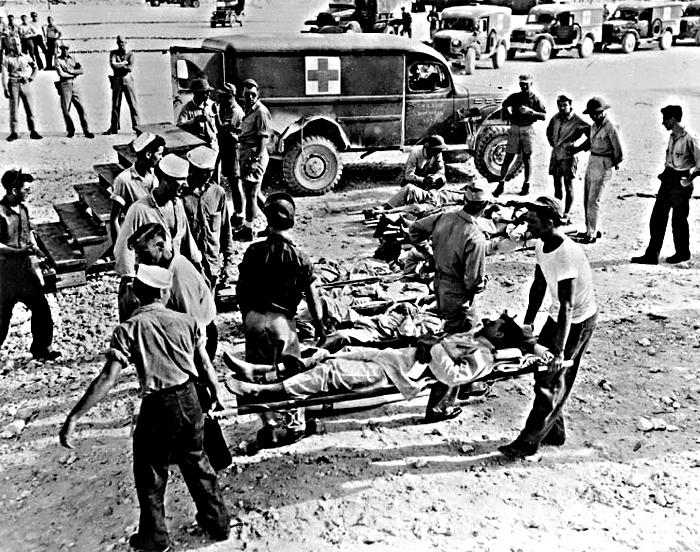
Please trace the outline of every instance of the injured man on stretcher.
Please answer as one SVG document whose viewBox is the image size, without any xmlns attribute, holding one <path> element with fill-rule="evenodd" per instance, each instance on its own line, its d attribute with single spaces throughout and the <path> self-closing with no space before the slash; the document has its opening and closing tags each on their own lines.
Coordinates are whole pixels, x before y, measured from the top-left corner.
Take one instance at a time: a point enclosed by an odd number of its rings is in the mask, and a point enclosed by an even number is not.
<svg viewBox="0 0 700 552">
<path fill-rule="evenodd" d="M 529 330 L 521 327 L 506 314 L 495 320 L 484 320 L 481 328 L 466 333 L 420 337 L 415 346 L 384 350 L 367 347 L 346 347 L 334 355 L 322 349 L 304 361 L 291 357 L 283 357 L 281 366 L 254 364 L 228 357 L 229 366 L 237 375 L 238 379 L 228 378 L 225 384 L 231 392 L 249 400 L 264 401 L 299 400 L 320 394 L 355 391 L 366 392 L 390 388 L 392 384 L 407 399 L 415 398 L 426 385 L 436 380 L 450 386 L 467 386 L 492 372 L 499 350 L 515 348 L 533 355 L 532 360 L 543 365 L 549 363 L 553 357 L 549 351 L 536 343 L 536 339 Z M 279 373 L 283 379 L 269 383 L 254 383 L 252 381 L 276 379 Z"/>
</svg>

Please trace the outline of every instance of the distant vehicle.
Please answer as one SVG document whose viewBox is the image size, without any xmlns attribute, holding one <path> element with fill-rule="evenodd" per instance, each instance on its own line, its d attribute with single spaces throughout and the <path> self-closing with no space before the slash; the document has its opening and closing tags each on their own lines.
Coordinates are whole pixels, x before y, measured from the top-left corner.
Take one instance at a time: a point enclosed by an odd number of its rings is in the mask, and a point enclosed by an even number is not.
<svg viewBox="0 0 700 552">
<path fill-rule="evenodd" d="M 700 1 L 694 1 L 685 5 L 685 10 L 681 19 L 680 26 L 680 32 L 678 36 L 674 37 L 674 41 L 684 39 L 693 39 L 696 45 L 700 46 Z"/>
<path fill-rule="evenodd" d="M 490 58 L 494 68 L 498 69 L 504 64 L 509 46 L 509 38 L 511 30 L 511 9 L 498 6 L 469 5 L 465 6 L 446 8 L 442 13 L 440 27 L 433 37 L 433 47 L 451 61 L 456 70 L 463 69 L 466 74 L 473 74 L 477 61 L 483 58 Z"/>
<path fill-rule="evenodd" d="M 245 5 L 245 0 L 216 0 L 216 8 L 213 12 L 210 20 L 210 24 L 213 29 L 218 26 L 227 27 L 231 27 L 235 24 L 242 26 L 242 21 L 241 19 Z"/>
<path fill-rule="evenodd" d="M 670 49 L 673 43 L 673 39 L 679 35 L 681 18 L 684 10 L 684 5 L 678 2 L 648 1 L 620 3 L 611 17 L 603 24 L 603 48 L 613 45 L 620 45 L 624 53 L 631 53 L 642 44 L 650 44 L 657 42 L 662 50 Z"/>
<path fill-rule="evenodd" d="M 514 15 L 521 15 L 528 14 L 533 7 L 540 4 L 548 3 L 552 3 L 551 1 L 533 0 L 483 0 L 482 3 L 488 5 L 497 5 L 507 7 L 511 9 Z"/>
<path fill-rule="evenodd" d="M 323 33 L 344 32 L 354 32 L 394 34 L 400 34 L 402 27 L 402 23 L 400 11 L 400 7 L 408 7 L 408 0 L 357 0 L 353 1 L 343 0 L 337 0 L 330 3 L 328 10 L 319 13 L 316 18 L 305 22 L 311 28 L 302 32 Z M 332 27 L 339 27 L 339 31 L 334 31 Z"/>
<path fill-rule="evenodd" d="M 566 50 L 577 49 L 581 58 L 589 57 L 596 48 L 600 48 L 604 18 L 604 6 L 579 3 L 563 3 L 561 4 L 543 4 L 533 7 L 529 12 L 525 26 L 514 30 L 511 35 L 511 41 L 508 59 L 514 59 L 518 52 L 535 51 L 538 61 L 546 61 L 555 56 L 561 51 Z"/>
<path fill-rule="evenodd" d="M 176 120 L 182 106 L 191 98 L 190 87 L 193 79 L 205 77 L 214 88 L 221 89 L 228 81 L 241 90 L 244 79 L 253 78 L 260 84 L 262 101 L 272 113 L 272 135 L 268 147 L 272 156 L 281 160 L 284 180 L 294 191 L 317 195 L 330 191 L 341 178 L 343 167 L 341 152 L 374 152 L 400 149 L 418 144 L 432 134 L 440 134 L 451 147 L 445 154 L 447 159 L 462 159 L 472 155 L 478 171 L 491 182 L 499 179 L 509 130 L 500 107 L 506 96 L 502 90 L 488 85 L 474 86 L 468 90 L 456 84 L 443 56 L 419 41 L 394 36 L 347 33 L 342 35 L 297 33 L 255 36 L 235 35 L 205 39 L 201 47 L 174 47 L 170 48 L 174 115 Z M 522 163 L 517 161 L 509 176 L 521 171 Z"/>
<path fill-rule="evenodd" d="M 189 7 L 198 8 L 200 5 L 200 0 L 145 0 L 153 7 L 157 7 L 163 4 L 178 4 L 182 7 Z"/>
</svg>

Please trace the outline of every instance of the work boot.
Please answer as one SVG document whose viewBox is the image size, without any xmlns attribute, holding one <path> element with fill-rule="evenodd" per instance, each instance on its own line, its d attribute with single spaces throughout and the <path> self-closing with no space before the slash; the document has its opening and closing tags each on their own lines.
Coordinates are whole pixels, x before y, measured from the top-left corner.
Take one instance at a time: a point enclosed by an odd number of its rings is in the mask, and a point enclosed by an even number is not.
<svg viewBox="0 0 700 552">
<path fill-rule="evenodd" d="M 132 549 L 141 552 L 167 552 L 171 550 L 170 544 L 162 544 L 153 542 L 152 540 L 138 533 L 134 533 L 129 538 L 129 544 Z"/>
<path fill-rule="evenodd" d="M 19 135 L 15 132 L 13 132 L 5 139 L 9 142 L 19 139 Z"/>
<path fill-rule="evenodd" d="M 495 197 L 497 197 L 504 193 L 504 187 L 505 183 L 504 181 L 500 181 L 497 186 L 492 195 Z"/>
<path fill-rule="evenodd" d="M 519 194 L 519 195 L 523 196 L 527 196 L 530 192 L 530 183 L 528 182 L 524 182 L 521 190 Z"/>
<path fill-rule="evenodd" d="M 108 129 L 101 134 L 104 135 L 113 135 L 118 133 L 118 131 L 116 129 L 110 128 Z"/>
<path fill-rule="evenodd" d="M 93 139 L 95 137 L 94 133 L 93 133 L 88 130 L 87 129 L 84 133 L 85 138 L 89 139 Z"/>
<path fill-rule="evenodd" d="M 640 256 L 632 257 L 630 261 L 633 264 L 658 265 L 658 258 L 646 253 Z"/>
<path fill-rule="evenodd" d="M 238 241 L 251 242 L 255 240 L 256 234 L 252 227 L 246 226 L 242 226 L 232 233 L 232 238 Z"/>
<path fill-rule="evenodd" d="M 666 258 L 666 262 L 670 264 L 676 264 L 682 262 L 684 262 L 690 260 L 690 254 L 688 253 L 675 253 L 675 254 Z"/>
<path fill-rule="evenodd" d="M 35 131 L 31 131 L 30 136 L 31 139 L 35 140 L 39 140 L 43 138 L 39 133 Z"/>
</svg>

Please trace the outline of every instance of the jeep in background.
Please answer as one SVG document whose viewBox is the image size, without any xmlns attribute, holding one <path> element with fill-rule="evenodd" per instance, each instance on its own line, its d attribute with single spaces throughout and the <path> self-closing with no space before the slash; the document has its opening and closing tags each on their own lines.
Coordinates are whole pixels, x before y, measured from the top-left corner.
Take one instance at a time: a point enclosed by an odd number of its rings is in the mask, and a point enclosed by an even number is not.
<svg viewBox="0 0 700 552">
<path fill-rule="evenodd" d="M 680 32 L 680 22 L 684 9 L 683 3 L 675 2 L 638 1 L 640 2 L 620 3 L 613 14 L 603 25 L 603 35 L 602 44 L 604 49 L 612 45 L 620 45 L 624 53 L 631 53 L 642 44 L 651 44 L 657 41 L 661 49 L 666 50 L 672 47 L 674 37 L 678 36 Z"/>
<path fill-rule="evenodd" d="M 182 7 L 189 7 L 198 8 L 200 5 L 200 0 L 145 0 L 153 7 L 157 7 L 163 4 L 178 4 Z"/>
<path fill-rule="evenodd" d="M 511 35 L 511 41 L 508 59 L 514 59 L 517 53 L 534 51 L 538 60 L 544 62 L 555 56 L 561 51 L 576 49 L 581 58 L 589 57 L 601 42 L 604 17 L 604 5 L 597 5 L 574 3 L 563 3 L 561 4 L 544 4 L 533 7 L 528 14 L 525 26 L 514 30 Z"/>
<path fill-rule="evenodd" d="M 685 10 L 681 19 L 680 26 L 680 31 L 677 37 L 674 37 L 674 44 L 676 40 L 689 39 L 693 39 L 696 45 L 700 46 L 700 1 L 694 1 L 685 5 Z"/>
<path fill-rule="evenodd" d="M 281 159 L 283 178 L 294 191 L 321 195 L 332 189 L 341 177 L 343 166 L 341 152 L 375 152 L 401 149 L 418 144 L 432 134 L 441 134 L 452 149 L 444 154 L 448 160 L 472 154 L 477 170 L 491 182 L 499 179 L 509 129 L 500 108 L 506 94 L 498 88 L 486 86 L 469 90 L 455 84 L 445 59 L 433 49 L 417 41 L 395 36 L 348 33 L 343 35 L 298 33 L 255 36 L 236 35 L 205 39 L 201 47 L 174 47 L 170 48 L 174 115 L 175 121 L 181 108 L 191 97 L 190 86 L 193 79 L 206 77 L 214 88 L 221 89 L 226 82 L 234 83 L 240 91 L 244 79 L 253 78 L 260 84 L 261 99 L 272 114 L 272 136 L 268 147 L 273 158 Z M 510 172 L 511 177 L 521 169 L 523 163 L 517 162 Z"/>
<path fill-rule="evenodd" d="M 328 10 L 318 13 L 315 19 L 304 22 L 310 28 L 302 32 L 318 33 L 353 32 L 399 34 L 402 28 L 402 23 L 400 11 L 400 7 L 408 7 L 408 0 L 335 0 L 330 3 Z M 334 32 L 334 27 L 339 30 Z"/>
<path fill-rule="evenodd" d="M 476 67 L 476 61 L 485 58 L 491 58 L 493 67 L 497 69 L 501 67 L 505 61 L 509 45 L 508 41 L 511 29 L 511 9 L 497 6 L 470 5 L 465 6 L 446 8 L 442 13 L 439 30 L 433 35 L 432 46 L 452 62 L 454 68 L 463 70 L 467 74 L 472 74 Z"/>
</svg>

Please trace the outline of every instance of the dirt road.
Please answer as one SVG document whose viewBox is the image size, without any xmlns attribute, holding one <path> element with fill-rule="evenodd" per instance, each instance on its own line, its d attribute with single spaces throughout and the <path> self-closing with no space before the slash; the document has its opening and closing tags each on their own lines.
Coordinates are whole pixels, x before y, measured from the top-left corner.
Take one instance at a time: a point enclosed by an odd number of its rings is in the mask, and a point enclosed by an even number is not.
<svg viewBox="0 0 700 552">
<path fill-rule="evenodd" d="M 696 245 L 693 260 L 678 266 L 637 267 L 626 262 L 643 247 L 652 199 L 636 197 L 637 192 L 655 192 L 667 137 L 661 125 L 659 107 L 670 102 L 684 105 L 689 129 L 700 130 L 700 74 L 696 69 L 700 49 L 683 45 L 666 52 L 645 49 L 628 56 L 612 52 L 581 60 L 566 54 L 545 64 L 518 58 L 500 70 L 484 69 L 460 79 L 466 86 L 489 85 L 515 89 L 518 74 L 529 71 L 551 114 L 559 92 L 573 95 L 578 113 L 592 94 L 605 96 L 624 137 L 626 159 L 606 193 L 603 240 L 587 249 L 594 271 L 601 320 L 569 405 L 570 441 L 561 449 L 546 448 L 537 462 L 505 462 L 496 447 L 516 436 L 532 400 L 530 379 L 498 384 L 487 398 L 469 404 L 461 418 L 433 426 L 418 425 L 424 406 L 420 400 L 327 421 L 327 433 L 286 448 L 240 457 L 221 477 L 235 519 L 231 541 L 213 545 L 192 531 L 194 509 L 179 473 L 174 469 L 166 506 L 176 550 L 343 551 L 448 550 L 481 551 L 699 551 L 700 389 L 700 288 Z M 116 321 L 116 277 L 106 277 L 56 295 L 59 324 L 56 339 L 65 356 L 58 364 L 37 365 L 26 356 L 30 335 L 26 313 L 18 307 L 0 365 L 0 551 L 122 551 L 138 517 L 131 467 L 130 424 L 136 385 L 133 370 L 127 370 L 110 396 L 81 421 L 75 452 L 59 448 L 56 435 L 64 416 L 102 366 L 101 352 Z M 94 131 L 108 127 L 107 37 L 123 31 L 139 49 L 162 49 L 171 42 L 157 37 L 177 35 L 179 44 L 213 34 L 207 23 L 212 1 L 197 10 L 139 5 L 64 5 L 51 11 L 75 43 L 87 71 L 82 83 Z M 130 136 L 65 139 L 52 73 L 42 73 L 35 85 L 42 141 L 0 142 L 0 171 L 19 165 L 38 176 L 32 211 L 39 219 L 53 219 L 52 203 L 71 199 L 73 184 L 91 179 L 91 164 L 115 160 L 111 145 L 128 141 Z M 314 258 L 355 259 L 371 255 L 376 243 L 350 212 L 391 195 L 404 156 L 389 154 L 348 160 L 344 179 L 335 193 L 318 198 L 300 198 L 297 238 Z M 531 253 L 491 257 L 488 268 L 492 279 L 481 303 L 485 316 L 507 308 L 522 316 L 534 263 Z M 136 80 L 147 123 L 171 119 L 168 56 L 156 52 L 139 53 Z M 269 31 L 302 23 L 321 2 L 277 0 L 250 2 L 246 32 Z M 535 158 L 533 195 L 550 192 L 543 124 Z M 224 430 L 233 447 L 255 435 L 256 419 L 229 419 Z M 240 350 L 239 315 L 221 315 L 220 330 L 227 349 Z M 6 435 L 8 423 L 29 421 L 16 437 Z M 698 236 L 698 205 L 692 201 L 691 234 Z M 582 223 L 580 179 L 575 221 Z M 0 108 L 0 129 L 7 129 L 7 108 Z M 669 238 L 663 255 L 673 253 Z"/>
</svg>

